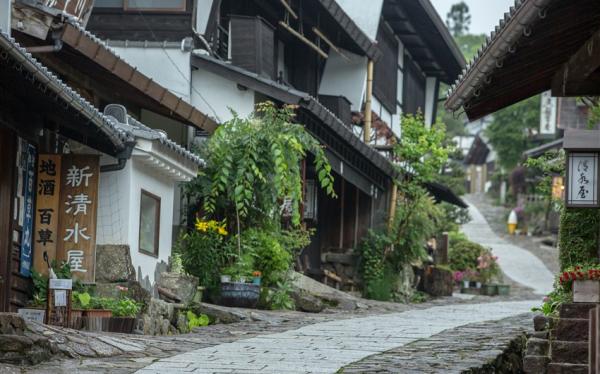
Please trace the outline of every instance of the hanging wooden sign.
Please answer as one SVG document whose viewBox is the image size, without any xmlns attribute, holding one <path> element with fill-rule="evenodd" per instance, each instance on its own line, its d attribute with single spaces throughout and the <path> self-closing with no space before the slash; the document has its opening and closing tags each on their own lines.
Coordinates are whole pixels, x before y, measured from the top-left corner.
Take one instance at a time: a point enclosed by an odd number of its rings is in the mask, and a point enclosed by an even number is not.
<svg viewBox="0 0 600 374">
<path fill-rule="evenodd" d="M 35 214 L 34 251 L 33 255 L 34 259 L 34 268 L 37 272 L 48 275 L 48 267 L 44 259 L 45 252 L 49 261 L 56 259 L 56 250 L 59 239 L 58 230 L 61 165 L 61 156 L 54 154 L 40 154 L 38 158 L 37 177 L 37 184 Z"/>
<path fill-rule="evenodd" d="M 600 171 L 599 153 L 591 152 L 577 152 L 569 151 L 567 154 L 567 175 L 566 198 L 566 206 L 570 208 L 573 207 L 581 207 L 595 208 L 600 207 L 600 202 L 598 194 L 598 184 L 599 180 L 598 176 Z"/>
<path fill-rule="evenodd" d="M 62 159 L 59 226 L 57 257 L 69 263 L 73 277 L 87 283 L 93 283 L 95 279 L 95 257 L 96 227 L 98 203 L 99 167 L 99 155 L 64 155 Z"/>
</svg>

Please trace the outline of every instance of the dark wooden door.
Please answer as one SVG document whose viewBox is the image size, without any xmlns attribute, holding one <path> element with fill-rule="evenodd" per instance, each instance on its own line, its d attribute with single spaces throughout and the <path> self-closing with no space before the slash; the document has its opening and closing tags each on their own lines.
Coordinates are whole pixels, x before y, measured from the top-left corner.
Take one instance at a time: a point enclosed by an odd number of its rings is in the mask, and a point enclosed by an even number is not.
<svg viewBox="0 0 600 374">
<path fill-rule="evenodd" d="M 14 183 L 15 147 L 16 138 L 13 133 L 0 127 L 0 312 L 5 312 L 9 311 L 9 299 L 11 268 L 12 245 L 11 241 L 12 235 L 12 202 Z"/>
</svg>

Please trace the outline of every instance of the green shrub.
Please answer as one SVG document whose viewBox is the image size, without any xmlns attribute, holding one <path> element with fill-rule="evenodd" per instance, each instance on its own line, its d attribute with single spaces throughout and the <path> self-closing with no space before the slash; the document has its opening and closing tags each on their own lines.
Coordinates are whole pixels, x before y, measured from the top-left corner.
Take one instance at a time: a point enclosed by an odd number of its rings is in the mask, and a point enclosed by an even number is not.
<svg viewBox="0 0 600 374">
<path fill-rule="evenodd" d="M 583 264 L 592 263 L 597 262 L 599 233 L 600 229 L 600 211 L 597 209 L 583 209 L 563 209 L 561 213 L 559 240 L 559 259 L 561 271 L 567 268 Z"/>
<path fill-rule="evenodd" d="M 363 282 L 363 296 L 367 298 L 371 298 L 379 300 L 389 300 L 391 297 L 392 289 L 391 285 L 385 283 L 385 270 L 386 264 L 385 255 L 385 251 L 392 243 L 392 239 L 386 233 L 369 230 L 367 234 L 361 241 L 356 249 L 356 251 L 359 256 L 359 273 Z"/>
<path fill-rule="evenodd" d="M 454 271 L 463 271 L 469 269 L 477 269 L 479 256 L 484 253 L 490 252 L 482 246 L 478 244 L 465 239 L 456 240 L 456 237 L 451 242 L 449 253 L 449 262 L 450 268 Z"/>
<path fill-rule="evenodd" d="M 254 229 L 248 229 L 243 232 L 242 237 L 242 251 L 246 254 L 252 254 L 253 258 L 253 269 L 250 269 L 250 273 L 255 270 L 261 271 L 263 285 L 267 287 L 276 285 L 289 269 L 292 263 L 292 255 L 285 249 L 282 246 L 278 240 L 278 236 L 264 230 Z"/>
<path fill-rule="evenodd" d="M 291 310 L 295 309 L 295 303 L 293 299 L 290 295 L 292 287 L 288 280 L 284 279 L 284 280 L 278 282 L 275 289 L 269 289 L 267 294 L 266 301 L 270 309 L 275 310 Z"/>
</svg>

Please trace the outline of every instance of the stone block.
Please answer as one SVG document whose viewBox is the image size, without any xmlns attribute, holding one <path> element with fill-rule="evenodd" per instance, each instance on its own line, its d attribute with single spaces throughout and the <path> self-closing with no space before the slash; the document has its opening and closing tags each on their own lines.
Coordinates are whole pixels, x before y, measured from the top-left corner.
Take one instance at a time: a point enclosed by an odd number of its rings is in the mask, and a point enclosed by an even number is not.
<svg viewBox="0 0 600 374">
<path fill-rule="evenodd" d="M 548 365 L 547 374 L 588 374 L 588 365 L 580 364 L 570 364 L 552 363 Z"/>
<path fill-rule="evenodd" d="M 554 330 L 552 334 L 556 340 L 565 341 L 583 341 L 587 342 L 589 334 L 589 319 L 579 319 L 561 318 L 557 320 Z"/>
<path fill-rule="evenodd" d="M 201 314 L 205 314 L 212 318 L 212 319 L 224 324 L 235 323 L 247 319 L 247 316 L 240 312 L 239 312 L 232 308 L 210 304 L 205 303 L 201 303 L 198 305 L 194 305 L 193 312 L 198 315 Z"/>
<path fill-rule="evenodd" d="M 546 373 L 547 366 L 550 359 L 546 356 L 525 356 L 523 362 L 523 371 L 528 374 L 542 374 Z"/>
<path fill-rule="evenodd" d="M 544 331 L 548 329 L 549 323 L 548 319 L 546 316 L 542 315 L 537 315 L 533 317 L 534 329 L 536 331 Z"/>
<path fill-rule="evenodd" d="M 589 318 L 589 310 L 598 306 L 598 304 L 592 303 L 570 303 L 566 304 L 562 304 L 559 311 L 560 318 L 578 318 L 585 319 Z"/>
<path fill-rule="evenodd" d="M 588 342 L 582 342 L 560 341 L 556 340 L 551 342 L 551 358 L 553 363 L 583 364 L 587 364 L 588 360 Z"/>
<path fill-rule="evenodd" d="M 29 338 L 24 336 L 18 335 L 0 335 L 0 352 L 25 352 L 33 345 L 33 341 Z"/>
<path fill-rule="evenodd" d="M 196 293 L 199 282 L 198 278 L 190 275 L 178 274 L 179 273 L 162 272 L 158 284 L 158 286 L 163 288 L 176 295 L 180 299 L 182 303 L 187 304 L 191 302 Z"/>
<path fill-rule="evenodd" d="M 309 294 L 296 291 L 292 291 L 291 295 L 295 302 L 296 309 L 304 312 L 313 313 L 318 313 L 324 310 L 325 306 L 322 301 L 318 298 L 314 296 Z"/>
<path fill-rule="evenodd" d="M 547 331 L 534 331 L 531 335 L 531 337 L 541 339 L 548 339 L 549 337 L 549 332 Z"/>
<path fill-rule="evenodd" d="M 545 339 L 530 338 L 527 342 L 526 349 L 526 356 L 547 356 L 549 347 L 549 341 Z"/>
<path fill-rule="evenodd" d="M 96 250 L 96 282 L 105 283 L 110 283 L 134 280 L 136 279 L 135 269 L 132 263 L 130 253 L 130 249 L 128 245 L 97 245 Z"/>
<path fill-rule="evenodd" d="M 22 317 L 15 313 L 0 313 L 0 334 L 13 335 L 23 335 L 26 327 L 25 321 Z"/>
</svg>

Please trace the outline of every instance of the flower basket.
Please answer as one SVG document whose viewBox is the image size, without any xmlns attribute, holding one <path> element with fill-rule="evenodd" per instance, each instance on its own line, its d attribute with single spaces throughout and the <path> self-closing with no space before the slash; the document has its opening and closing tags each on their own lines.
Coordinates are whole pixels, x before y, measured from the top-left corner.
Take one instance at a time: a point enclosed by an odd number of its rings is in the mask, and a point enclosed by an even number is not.
<svg viewBox="0 0 600 374">
<path fill-rule="evenodd" d="M 575 280 L 573 283 L 573 301 L 576 303 L 600 303 L 600 281 L 596 280 Z"/>
<path fill-rule="evenodd" d="M 247 283 L 221 283 L 221 293 L 220 304 L 226 306 L 232 307 L 255 308 L 258 302 L 260 294 L 260 286 L 258 285 Z"/>
<path fill-rule="evenodd" d="M 112 317 L 108 319 L 106 329 L 105 331 L 118 333 L 122 333 L 131 334 L 134 330 L 136 319 L 135 317 Z"/>
</svg>

